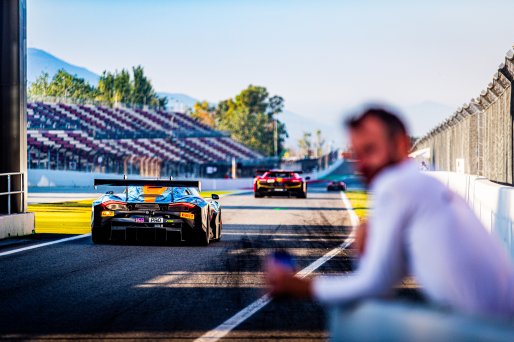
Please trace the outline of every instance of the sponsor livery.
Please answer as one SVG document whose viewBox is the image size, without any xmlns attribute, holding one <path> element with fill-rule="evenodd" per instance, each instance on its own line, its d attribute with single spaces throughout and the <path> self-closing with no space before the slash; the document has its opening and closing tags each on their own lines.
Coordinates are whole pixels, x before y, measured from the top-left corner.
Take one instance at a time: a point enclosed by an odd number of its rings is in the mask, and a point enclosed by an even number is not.
<svg viewBox="0 0 514 342">
<path fill-rule="evenodd" d="M 206 246 L 211 240 L 220 240 L 222 224 L 220 204 L 216 201 L 219 197 L 213 194 L 210 200 L 203 199 L 199 193 L 200 183 L 196 181 L 137 180 L 95 179 L 95 186 L 113 186 L 125 188 L 119 193 L 109 191 L 93 202 L 92 209 L 92 238 L 95 243 L 107 242 L 113 240 L 127 240 L 194 241 Z"/>
</svg>

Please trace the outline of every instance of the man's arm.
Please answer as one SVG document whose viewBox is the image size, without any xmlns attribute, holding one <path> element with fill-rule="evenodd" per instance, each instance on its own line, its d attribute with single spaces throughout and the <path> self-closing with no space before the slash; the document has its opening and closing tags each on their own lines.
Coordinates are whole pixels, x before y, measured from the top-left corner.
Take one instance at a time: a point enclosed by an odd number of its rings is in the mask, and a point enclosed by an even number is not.
<svg viewBox="0 0 514 342">
<path fill-rule="evenodd" d="M 267 273 L 267 281 L 271 288 L 271 294 L 277 296 L 288 295 L 303 298 L 313 297 L 319 301 L 329 303 L 350 301 L 368 297 L 378 296 L 386 293 L 405 275 L 404 244 L 403 232 L 411 210 L 411 205 L 405 197 L 395 191 L 391 193 L 387 192 L 375 198 L 375 207 L 371 212 L 365 252 L 361 260 L 359 269 L 351 275 L 327 276 L 318 277 L 313 279 L 300 279 L 288 274 L 283 273 L 278 270 Z"/>
<path fill-rule="evenodd" d="M 358 270 L 350 275 L 316 277 L 311 284 L 313 297 L 323 302 L 343 302 L 384 295 L 405 275 L 404 244 L 405 239 L 404 232 L 412 210 L 407 196 L 396 188 L 394 191 L 384 191 L 376 195 L 374 208 L 371 210 L 368 225 L 365 249 L 360 261 Z"/>
<path fill-rule="evenodd" d="M 360 256 L 364 254 L 365 249 L 366 245 L 367 235 L 368 226 L 366 221 L 364 221 L 358 226 L 356 230 L 354 239 L 353 244 L 352 244 L 356 251 L 356 255 L 360 257 Z"/>
</svg>

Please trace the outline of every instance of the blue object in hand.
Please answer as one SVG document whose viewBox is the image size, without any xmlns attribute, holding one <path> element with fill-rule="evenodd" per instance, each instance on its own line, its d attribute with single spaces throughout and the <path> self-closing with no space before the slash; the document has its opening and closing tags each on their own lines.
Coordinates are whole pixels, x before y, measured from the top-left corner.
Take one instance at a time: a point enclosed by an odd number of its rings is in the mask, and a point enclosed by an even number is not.
<svg viewBox="0 0 514 342">
<path fill-rule="evenodd" d="M 270 256 L 274 263 L 275 263 L 294 272 L 296 268 L 296 263 L 294 258 L 291 254 L 284 250 L 280 250 L 273 252 Z"/>
</svg>

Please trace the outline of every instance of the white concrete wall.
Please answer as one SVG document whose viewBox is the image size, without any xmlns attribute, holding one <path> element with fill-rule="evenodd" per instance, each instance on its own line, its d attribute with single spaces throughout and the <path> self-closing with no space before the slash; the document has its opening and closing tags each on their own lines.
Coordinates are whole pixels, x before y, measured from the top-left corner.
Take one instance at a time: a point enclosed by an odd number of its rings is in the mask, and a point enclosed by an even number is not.
<svg viewBox="0 0 514 342">
<path fill-rule="evenodd" d="M 29 235 L 34 233 L 35 225 L 35 218 L 34 213 L 23 213 L 21 214 L 14 214 L 10 215 L 0 216 L 0 239 L 19 236 Z"/>
<path fill-rule="evenodd" d="M 30 169 L 28 172 L 28 186 L 33 187 L 92 187 L 94 178 L 114 178 L 121 179 L 123 175 L 89 172 L 53 170 Z M 241 178 L 239 179 L 200 179 L 203 190 L 226 190 L 249 189 L 253 186 L 253 178 Z M 134 179 L 141 178 L 136 176 L 128 176 Z"/>
<path fill-rule="evenodd" d="M 427 173 L 438 179 L 464 198 L 473 209 L 484 225 L 487 230 L 498 237 L 503 243 L 514 260 L 513 228 L 514 230 L 514 187 L 500 185 L 489 181 L 486 178 L 459 173 L 449 172 L 436 171 Z"/>
</svg>

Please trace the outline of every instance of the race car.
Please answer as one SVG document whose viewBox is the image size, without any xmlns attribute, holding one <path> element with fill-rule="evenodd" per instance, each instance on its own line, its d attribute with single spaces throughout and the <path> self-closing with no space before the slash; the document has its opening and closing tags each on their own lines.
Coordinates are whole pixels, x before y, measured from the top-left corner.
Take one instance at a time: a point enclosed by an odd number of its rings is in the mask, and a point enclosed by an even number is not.
<svg viewBox="0 0 514 342">
<path fill-rule="evenodd" d="M 346 191 L 347 189 L 347 184 L 342 181 L 330 181 L 327 186 L 327 191 Z"/>
<path fill-rule="evenodd" d="M 124 187 L 124 192 L 117 194 L 110 190 L 92 203 L 91 231 L 93 243 L 104 243 L 115 240 L 183 241 L 190 241 L 206 246 L 212 241 L 220 240 L 222 231 L 222 224 L 221 209 L 218 202 L 219 196 L 215 194 L 211 194 L 211 200 L 206 200 L 199 194 L 200 186 L 200 181 L 162 180 L 94 179 L 94 186 L 107 186 Z"/>
<path fill-rule="evenodd" d="M 301 171 L 270 170 L 254 178 L 254 183 L 253 185 L 255 198 L 260 198 L 265 196 L 280 195 L 295 196 L 301 198 L 307 198 L 307 181 L 311 178 L 306 176 L 305 180 L 300 177 Z"/>
</svg>

